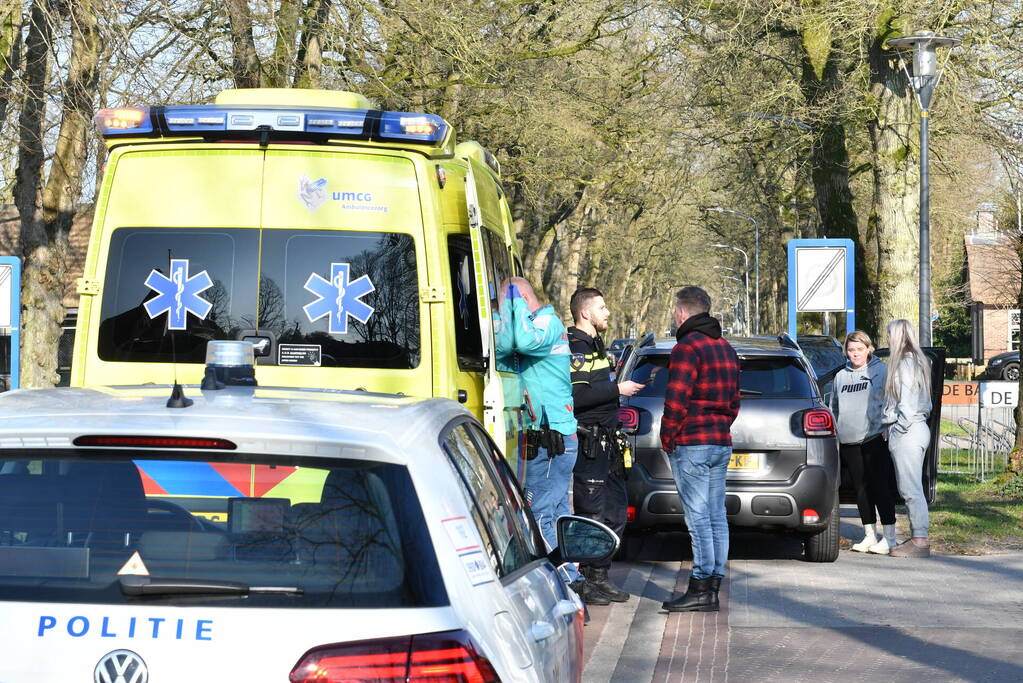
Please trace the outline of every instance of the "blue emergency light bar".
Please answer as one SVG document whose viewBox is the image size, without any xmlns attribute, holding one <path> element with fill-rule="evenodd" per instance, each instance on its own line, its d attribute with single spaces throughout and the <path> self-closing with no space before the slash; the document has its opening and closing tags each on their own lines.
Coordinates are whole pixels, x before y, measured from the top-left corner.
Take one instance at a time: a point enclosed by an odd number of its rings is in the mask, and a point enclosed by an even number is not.
<svg viewBox="0 0 1023 683">
<path fill-rule="evenodd" d="M 282 134 L 289 139 L 309 137 L 318 139 L 339 137 L 387 142 L 407 142 L 434 146 L 444 142 L 450 126 L 439 115 L 357 109 L 295 108 L 272 107 L 258 108 L 248 107 L 242 108 L 211 105 L 103 109 L 94 118 L 103 138 L 208 136 L 212 134 Z"/>
</svg>

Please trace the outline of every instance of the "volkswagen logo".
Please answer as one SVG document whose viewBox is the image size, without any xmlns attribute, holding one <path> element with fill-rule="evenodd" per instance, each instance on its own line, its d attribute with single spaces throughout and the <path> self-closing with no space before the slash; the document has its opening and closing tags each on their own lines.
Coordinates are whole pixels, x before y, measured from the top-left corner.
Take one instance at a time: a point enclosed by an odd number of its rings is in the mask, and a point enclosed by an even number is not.
<svg viewBox="0 0 1023 683">
<path fill-rule="evenodd" d="M 94 683 L 148 683 L 148 669 L 142 658 L 134 652 L 122 649 L 110 652 L 101 658 L 94 671 Z"/>
</svg>

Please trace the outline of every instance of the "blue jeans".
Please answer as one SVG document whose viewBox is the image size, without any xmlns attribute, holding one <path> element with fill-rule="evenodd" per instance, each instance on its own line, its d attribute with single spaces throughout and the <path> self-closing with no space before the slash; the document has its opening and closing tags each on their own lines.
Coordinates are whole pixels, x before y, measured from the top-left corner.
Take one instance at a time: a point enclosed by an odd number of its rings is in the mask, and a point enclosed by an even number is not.
<svg viewBox="0 0 1023 683">
<path fill-rule="evenodd" d="M 540 447 L 538 457 L 526 463 L 525 494 L 531 510 L 549 549 L 557 547 L 556 521 L 561 516 L 571 514 L 569 506 L 569 488 L 578 451 L 578 436 L 574 435 L 564 435 L 565 453 L 550 458 L 545 449 Z M 568 563 L 563 568 L 570 582 L 582 578 L 574 564 Z"/>
<path fill-rule="evenodd" d="M 724 577 L 729 547 L 729 533 L 725 505 L 725 481 L 732 450 L 730 446 L 710 445 L 679 446 L 668 456 L 675 482 L 684 506 L 685 521 L 691 536 L 693 558 L 691 576 L 697 579 Z"/>
</svg>

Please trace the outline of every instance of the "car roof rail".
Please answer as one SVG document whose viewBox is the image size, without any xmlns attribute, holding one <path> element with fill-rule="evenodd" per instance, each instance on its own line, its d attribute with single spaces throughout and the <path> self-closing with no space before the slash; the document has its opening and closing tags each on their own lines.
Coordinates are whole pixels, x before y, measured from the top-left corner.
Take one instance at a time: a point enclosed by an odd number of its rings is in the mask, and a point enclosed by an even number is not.
<svg viewBox="0 0 1023 683">
<path fill-rule="evenodd" d="M 777 338 L 780 345 L 785 348 L 790 348 L 801 352 L 801 349 L 797 342 L 788 334 L 783 332 L 779 334 Z"/>
</svg>

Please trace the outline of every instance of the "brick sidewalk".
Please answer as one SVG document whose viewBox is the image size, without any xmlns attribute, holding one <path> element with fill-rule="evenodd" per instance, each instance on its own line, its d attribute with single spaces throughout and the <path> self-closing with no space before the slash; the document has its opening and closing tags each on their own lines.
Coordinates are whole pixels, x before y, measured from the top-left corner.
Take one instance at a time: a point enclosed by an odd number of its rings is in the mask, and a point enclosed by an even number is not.
<svg viewBox="0 0 1023 683">
<path fill-rule="evenodd" d="M 674 559 L 684 552 L 677 540 L 655 545 L 652 559 L 615 564 L 612 574 L 634 597 L 628 604 L 591 608 L 593 620 L 587 628 L 585 681 L 596 683 L 632 683 L 651 680 L 657 683 L 811 681 L 1023 681 L 1023 554 L 978 557 L 936 556 L 922 562 L 844 552 L 835 564 L 814 564 L 798 560 L 798 544 L 786 547 L 767 537 L 738 540 L 721 593 L 722 610 L 717 613 L 664 613 L 659 602 L 684 591 L 690 563 Z"/>
</svg>

